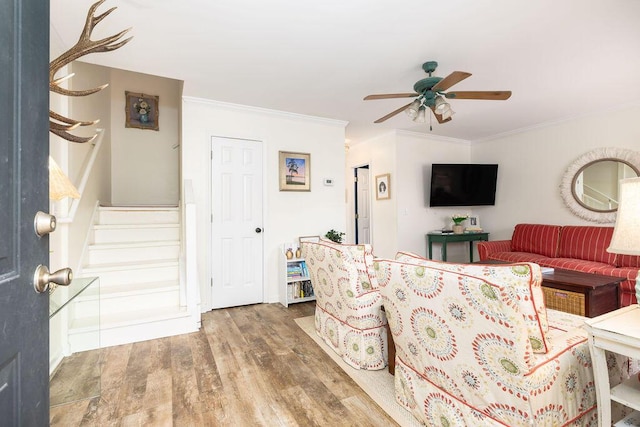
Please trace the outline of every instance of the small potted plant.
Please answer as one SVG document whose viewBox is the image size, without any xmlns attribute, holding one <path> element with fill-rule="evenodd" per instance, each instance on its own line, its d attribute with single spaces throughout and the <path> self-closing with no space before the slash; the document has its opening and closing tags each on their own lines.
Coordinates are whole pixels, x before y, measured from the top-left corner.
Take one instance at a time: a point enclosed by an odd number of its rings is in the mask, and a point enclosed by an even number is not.
<svg viewBox="0 0 640 427">
<path fill-rule="evenodd" d="M 454 234 L 463 234 L 464 230 L 464 227 L 462 226 L 462 222 L 466 220 L 469 216 L 468 214 L 453 214 L 451 217 L 452 221 L 454 222 L 453 231 Z"/>
<path fill-rule="evenodd" d="M 333 229 L 330 229 L 325 235 L 326 238 L 336 243 L 342 244 L 342 239 L 345 234 L 344 232 L 339 232 Z"/>
</svg>

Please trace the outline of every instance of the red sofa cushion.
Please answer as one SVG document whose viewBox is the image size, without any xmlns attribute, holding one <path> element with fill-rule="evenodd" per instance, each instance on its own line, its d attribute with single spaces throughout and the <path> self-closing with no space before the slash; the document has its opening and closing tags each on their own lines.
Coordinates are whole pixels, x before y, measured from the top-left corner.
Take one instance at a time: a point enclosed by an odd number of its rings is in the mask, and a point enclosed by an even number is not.
<svg viewBox="0 0 640 427">
<path fill-rule="evenodd" d="M 558 250 L 561 226 L 557 225 L 533 224 L 516 224 L 511 241 L 511 250 L 515 252 L 526 252 L 538 254 L 550 257 L 554 257 L 558 256 Z"/>
<path fill-rule="evenodd" d="M 563 226 L 561 232 L 558 258 L 568 258 L 605 263 L 611 265 L 615 265 L 616 255 L 605 251 L 609 246 L 613 233 L 613 227 L 581 226 Z"/>
<path fill-rule="evenodd" d="M 624 255 L 618 254 L 616 258 L 616 266 L 621 267 L 629 267 L 640 268 L 640 256 L 632 255 Z"/>
</svg>

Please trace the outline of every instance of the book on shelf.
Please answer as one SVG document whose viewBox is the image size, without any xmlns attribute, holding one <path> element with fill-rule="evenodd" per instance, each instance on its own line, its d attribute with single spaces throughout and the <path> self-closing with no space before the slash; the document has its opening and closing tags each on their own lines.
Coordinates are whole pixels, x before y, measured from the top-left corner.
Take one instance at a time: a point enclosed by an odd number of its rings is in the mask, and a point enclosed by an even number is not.
<svg viewBox="0 0 640 427">
<path fill-rule="evenodd" d="M 299 282 L 291 283 L 288 287 L 288 295 L 290 300 L 298 299 L 301 298 L 305 298 L 314 296 L 314 292 L 313 287 L 310 280 L 304 280 Z"/>
<path fill-rule="evenodd" d="M 301 278 L 308 277 L 308 270 L 305 261 L 297 261 L 295 262 L 291 262 L 287 264 L 287 279 L 297 279 Z"/>
</svg>

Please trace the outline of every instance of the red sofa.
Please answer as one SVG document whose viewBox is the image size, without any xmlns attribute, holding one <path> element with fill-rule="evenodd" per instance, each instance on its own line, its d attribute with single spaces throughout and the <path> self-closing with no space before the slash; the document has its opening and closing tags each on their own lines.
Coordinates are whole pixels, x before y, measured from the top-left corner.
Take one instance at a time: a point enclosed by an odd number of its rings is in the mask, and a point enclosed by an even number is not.
<svg viewBox="0 0 640 427">
<path fill-rule="evenodd" d="M 619 297 L 619 307 L 627 306 L 636 303 L 635 285 L 640 269 L 640 256 L 612 254 L 606 251 L 613 233 L 613 227 L 583 226 L 566 226 L 539 224 L 517 224 L 510 240 L 478 242 L 477 246 L 480 260 L 498 260 L 512 262 L 533 262 L 543 266 L 620 277 L 626 279 L 620 284 Z"/>
</svg>

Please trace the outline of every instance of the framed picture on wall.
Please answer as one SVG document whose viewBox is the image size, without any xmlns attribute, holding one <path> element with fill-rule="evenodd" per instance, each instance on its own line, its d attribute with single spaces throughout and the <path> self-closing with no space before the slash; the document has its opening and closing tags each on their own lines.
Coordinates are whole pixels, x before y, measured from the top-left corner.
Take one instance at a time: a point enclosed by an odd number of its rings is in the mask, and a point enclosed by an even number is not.
<svg viewBox="0 0 640 427">
<path fill-rule="evenodd" d="M 388 174 L 378 175 L 375 177 L 376 193 L 376 199 L 379 200 L 390 199 L 390 174 L 386 173 Z"/>
<path fill-rule="evenodd" d="M 279 187 L 280 191 L 310 191 L 310 153 L 300 153 L 279 151 Z"/>
<path fill-rule="evenodd" d="M 478 216 L 476 215 L 470 215 L 467 219 L 467 225 L 466 229 L 471 231 L 476 230 L 481 230 L 480 221 Z"/>
<path fill-rule="evenodd" d="M 125 110 L 126 118 L 125 127 L 130 128 L 135 128 L 159 131 L 159 96 L 149 95 L 125 91 Z"/>
</svg>

